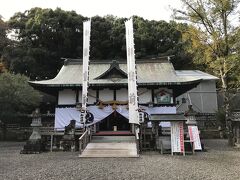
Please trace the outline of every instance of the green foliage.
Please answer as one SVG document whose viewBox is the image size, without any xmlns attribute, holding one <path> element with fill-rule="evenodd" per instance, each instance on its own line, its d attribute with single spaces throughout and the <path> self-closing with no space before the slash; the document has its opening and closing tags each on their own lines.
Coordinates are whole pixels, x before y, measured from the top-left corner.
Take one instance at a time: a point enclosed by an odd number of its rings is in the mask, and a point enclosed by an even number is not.
<svg viewBox="0 0 240 180">
<path fill-rule="evenodd" d="M 49 9 L 34 8 L 22 13 L 16 13 L 8 22 L 10 29 L 15 31 L 18 39 L 9 46 L 4 48 L 3 60 L 11 72 L 24 74 L 32 79 L 42 79 L 55 77 L 63 62 L 60 57 L 77 58 L 82 58 L 82 24 L 87 18 L 77 14 L 73 11 L 64 11 L 59 8 L 55 10 Z M 134 16 L 134 19 L 136 58 L 148 58 L 171 55 L 176 55 L 171 59 L 177 69 L 191 68 L 191 56 L 184 51 L 181 33 L 177 28 L 178 24 L 174 22 L 168 23 L 164 21 L 152 21 L 146 20 L 140 17 Z M 91 43 L 90 58 L 95 60 L 110 59 L 126 59 L 125 25 L 124 24 L 126 18 L 119 18 L 112 16 L 108 16 L 102 17 L 96 16 L 92 18 L 91 33 Z"/>
<path fill-rule="evenodd" d="M 6 47 L 8 45 L 9 41 L 7 37 L 7 33 L 6 31 L 8 27 L 7 28 L 7 23 L 5 23 L 2 19 L 1 14 L 0 17 L 0 60 L 3 53 L 4 47 Z"/>
<path fill-rule="evenodd" d="M 188 44 L 187 51 L 193 55 L 196 64 L 204 64 L 206 69 L 214 73 L 221 79 L 221 88 L 223 97 L 224 115 L 220 113 L 224 118 L 226 128 L 228 135 L 229 145 L 233 145 L 232 137 L 233 137 L 232 125 L 229 121 L 231 106 L 231 97 L 232 91 L 236 92 L 240 84 L 239 77 L 240 70 L 237 65 L 240 63 L 238 51 L 238 35 L 237 35 L 231 20 L 235 14 L 239 4 L 239 0 L 181 0 L 185 8 L 182 10 L 175 10 L 176 19 L 188 21 L 193 25 L 183 31 L 186 41 Z"/>
<path fill-rule="evenodd" d="M 28 84 L 28 78 L 22 75 L 17 74 L 17 75 L 12 74 L 8 73 L 4 73 L 0 74 L 0 120 L 4 122 L 5 121 L 9 120 L 9 119 L 17 117 L 17 115 L 31 112 L 34 108 L 38 106 L 41 98 L 40 94 L 31 87 Z"/>
<path fill-rule="evenodd" d="M 236 53 L 237 51 L 235 46 L 238 42 L 238 38 L 236 38 L 236 32 L 233 27 L 232 19 L 235 13 L 240 0 L 181 0 L 184 6 L 185 6 L 185 10 L 175 10 L 175 15 L 176 19 L 181 20 L 189 21 L 192 25 L 182 30 L 185 42 L 187 42 L 186 50 L 192 55 L 194 59 L 194 63 L 202 68 L 214 73 L 221 79 L 221 86 L 225 91 L 233 87 L 236 88 L 239 84 L 238 78 L 239 70 L 235 65 L 239 63 L 239 54 Z"/>
<path fill-rule="evenodd" d="M 62 65 L 61 57 L 70 57 L 74 58 L 81 57 L 82 51 L 82 23 L 85 18 L 77 14 L 73 11 L 69 11 L 67 12 L 60 9 L 53 10 L 49 9 L 34 8 L 24 13 L 16 13 L 9 21 L 9 27 L 17 33 L 18 40 L 10 47 L 5 49 L 4 59 L 7 63 L 11 71 L 24 74 L 33 79 L 37 77 L 44 78 L 53 78 Z"/>
<path fill-rule="evenodd" d="M 91 48 L 90 53 L 91 59 L 100 59 L 100 60 L 104 59 L 108 59 L 112 58 L 112 52 L 111 54 L 112 46 L 110 36 L 112 28 L 112 22 L 114 21 L 114 17 L 110 18 L 110 16 L 105 18 L 97 16 L 96 16 L 92 18 L 91 25 Z"/>
</svg>

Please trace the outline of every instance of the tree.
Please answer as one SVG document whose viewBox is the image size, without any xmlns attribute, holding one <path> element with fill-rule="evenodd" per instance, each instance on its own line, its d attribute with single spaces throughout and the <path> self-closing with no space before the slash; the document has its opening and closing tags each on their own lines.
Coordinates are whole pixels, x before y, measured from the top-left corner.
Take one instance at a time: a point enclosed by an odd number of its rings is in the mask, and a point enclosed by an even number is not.
<svg viewBox="0 0 240 180">
<path fill-rule="evenodd" d="M 7 33 L 6 33 L 8 26 L 7 28 L 7 24 L 2 20 L 1 14 L 0 17 L 0 58 L 1 58 L 3 51 L 4 48 L 8 43 Z"/>
<path fill-rule="evenodd" d="M 0 85 L 1 83 L 0 90 L 0 120 L 5 123 L 13 118 L 17 118 L 20 114 L 30 113 L 33 109 L 39 105 L 41 97 L 39 93 L 32 88 L 32 87 L 28 85 L 28 78 L 22 75 L 18 74 L 14 75 L 7 72 L 0 74 Z"/>
<path fill-rule="evenodd" d="M 87 18 L 77 14 L 73 11 L 64 11 L 58 8 L 55 10 L 49 9 L 33 8 L 22 13 L 16 13 L 8 22 L 10 31 L 15 31 L 17 40 L 12 42 L 10 45 L 5 47 L 3 53 L 3 61 L 5 65 L 11 72 L 24 74 L 34 80 L 39 79 L 54 78 L 63 63 L 60 57 L 75 58 L 82 58 L 82 24 Z M 191 62 L 190 56 L 183 50 L 183 46 L 181 33 L 177 28 L 178 24 L 174 22 L 168 23 L 164 21 L 150 21 L 134 15 L 134 22 L 136 51 L 136 58 L 148 58 L 171 55 L 175 55 L 172 60 L 173 64 L 179 69 L 183 69 L 185 64 L 189 65 Z M 90 58 L 96 60 L 111 59 L 126 59 L 125 27 L 124 22 L 127 18 L 119 18 L 109 15 L 102 17 L 96 16 L 92 18 Z"/>
<path fill-rule="evenodd" d="M 236 44 L 236 39 L 232 38 L 234 36 L 235 32 L 230 18 L 233 16 L 236 11 L 237 7 L 239 3 L 239 0 L 181 0 L 186 10 L 175 10 L 175 15 L 176 19 L 188 21 L 193 25 L 185 32 L 185 36 L 187 33 L 187 39 L 191 41 L 191 46 L 190 50 L 195 56 L 195 60 L 197 60 L 201 63 L 205 63 L 208 68 L 218 76 L 221 80 L 221 87 L 223 92 L 225 109 L 226 115 L 226 127 L 230 138 L 231 137 L 232 131 L 231 124 L 229 120 L 229 107 L 230 97 L 229 92 L 233 87 L 230 86 L 232 75 L 236 73 L 236 64 L 239 63 L 239 59 L 235 52 L 234 47 L 235 42 Z M 231 84 L 236 88 L 237 82 Z"/>
<path fill-rule="evenodd" d="M 126 18 L 119 18 L 113 17 L 115 18 L 109 17 L 108 16 L 108 20 L 112 21 L 112 29 L 110 34 L 111 46 L 112 50 L 110 51 L 111 55 L 112 58 L 121 59 L 126 59 L 126 47 L 125 30 L 125 26 L 124 22 L 128 19 Z"/>
<path fill-rule="evenodd" d="M 9 28 L 17 33 L 17 41 L 10 47 L 6 48 L 4 56 L 4 60 L 11 71 L 18 73 L 24 74 L 33 79 L 39 78 L 42 79 L 55 77 L 55 76 L 62 65 L 61 57 L 66 57 L 77 58 L 82 56 L 82 23 L 85 18 L 73 11 L 64 11 L 58 8 L 56 10 L 48 9 L 34 8 L 22 13 L 16 13 L 9 21 Z"/>
<path fill-rule="evenodd" d="M 114 17 L 108 16 L 104 17 L 96 16 L 91 19 L 91 42 L 90 49 L 91 47 L 90 54 L 90 58 L 93 59 L 101 60 L 106 59 L 111 59 L 112 57 L 111 50 L 112 52 L 112 45 L 110 37 L 112 36 L 110 36 L 112 29 L 112 24 L 114 20 Z"/>
<path fill-rule="evenodd" d="M 1 14 L 0 16 L 0 73 L 4 73 L 2 72 L 6 71 L 6 69 L 5 65 L 2 61 L 2 57 L 4 50 L 7 45 L 9 45 L 10 41 L 7 37 L 7 30 L 8 28 L 7 23 L 5 23 L 2 19 Z"/>
<path fill-rule="evenodd" d="M 174 55 L 171 60 L 176 69 L 184 69 L 192 67 L 192 63 L 191 56 L 183 49 L 184 45 L 182 40 L 182 36 L 181 31 L 178 30 L 178 26 L 184 25 L 183 24 L 172 21 L 168 23 L 165 21 L 157 21 L 151 20 L 153 21 L 144 20 L 143 18 L 135 16 L 134 19 L 134 26 L 135 32 L 134 36 L 135 38 L 136 58 L 153 58 L 163 56 L 169 56 Z"/>
</svg>

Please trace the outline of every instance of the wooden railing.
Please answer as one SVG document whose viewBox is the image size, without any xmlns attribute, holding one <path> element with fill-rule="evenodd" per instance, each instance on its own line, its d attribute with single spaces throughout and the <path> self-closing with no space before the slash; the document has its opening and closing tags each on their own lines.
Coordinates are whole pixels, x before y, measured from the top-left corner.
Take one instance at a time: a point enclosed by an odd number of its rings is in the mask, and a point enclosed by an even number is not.
<svg viewBox="0 0 240 180">
<path fill-rule="evenodd" d="M 92 137 L 92 133 L 90 128 L 89 128 L 87 129 L 86 129 L 84 133 L 83 133 L 79 139 L 79 153 L 81 154 L 86 147 L 89 142 L 90 142 Z"/>
</svg>

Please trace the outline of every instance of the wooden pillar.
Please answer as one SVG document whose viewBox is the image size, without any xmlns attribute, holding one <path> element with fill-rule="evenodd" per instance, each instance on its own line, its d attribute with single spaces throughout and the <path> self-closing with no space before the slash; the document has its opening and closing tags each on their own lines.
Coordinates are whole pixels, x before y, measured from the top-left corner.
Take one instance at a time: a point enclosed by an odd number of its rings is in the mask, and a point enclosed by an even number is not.
<svg viewBox="0 0 240 180">
<path fill-rule="evenodd" d="M 155 151 L 157 149 L 157 145 L 159 138 L 158 139 L 159 134 L 158 136 L 159 132 L 158 134 L 159 126 L 159 121 L 155 122 L 154 123 L 154 129 L 155 133 L 154 131 L 155 137 Z"/>
<path fill-rule="evenodd" d="M 159 135 L 158 131 L 159 133 L 159 121 L 158 121 L 156 122 L 155 123 L 155 132 L 157 138 Z"/>
<path fill-rule="evenodd" d="M 76 89 L 75 94 L 76 92 L 76 103 L 80 102 L 79 101 L 79 89 Z"/>
<path fill-rule="evenodd" d="M 134 133 L 135 135 L 135 128 L 134 124 L 130 124 L 131 133 Z"/>
<path fill-rule="evenodd" d="M 98 125 L 94 124 L 93 129 L 93 131 L 94 135 L 97 131 L 97 127 L 96 126 Z"/>
<path fill-rule="evenodd" d="M 50 152 L 52 152 L 53 148 L 53 134 L 51 134 L 51 139 Z"/>
<path fill-rule="evenodd" d="M 154 89 L 151 89 L 151 98 L 154 105 L 154 96 L 155 98 L 154 93 Z"/>
<path fill-rule="evenodd" d="M 236 144 L 240 145 L 240 126 L 239 122 L 237 122 L 236 129 Z"/>
<path fill-rule="evenodd" d="M 116 89 L 114 89 L 113 92 L 113 100 L 116 101 L 117 100 L 116 97 L 117 99 Z"/>
<path fill-rule="evenodd" d="M 96 92 L 96 103 L 99 99 L 99 89 L 97 89 Z"/>
</svg>

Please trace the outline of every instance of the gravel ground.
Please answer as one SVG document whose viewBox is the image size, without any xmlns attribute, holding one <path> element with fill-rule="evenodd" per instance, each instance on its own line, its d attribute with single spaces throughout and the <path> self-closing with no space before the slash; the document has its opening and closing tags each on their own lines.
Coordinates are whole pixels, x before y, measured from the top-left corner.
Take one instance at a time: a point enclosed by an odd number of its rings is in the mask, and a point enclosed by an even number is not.
<svg viewBox="0 0 240 180">
<path fill-rule="evenodd" d="M 0 179 L 30 179 L 59 179 L 85 179 L 108 180 L 112 179 L 116 180 L 125 179 L 149 180 L 162 179 L 189 179 L 193 180 L 204 179 L 214 179 L 218 180 L 225 179 L 240 179 L 240 151 L 226 147 L 226 140 L 205 140 L 205 147 L 208 149 L 207 152 L 199 152 L 194 155 L 186 155 L 185 157 L 178 155 L 174 156 L 168 155 L 161 155 L 156 153 L 150 152 L 142 154 L 139 158 L 78 158 L 78 153 L 72 152 L 58 152 L 35 154 L 21 154 L 19 153 L 24 143 L 14 142 L 0 142 Z"/>
</svg>

